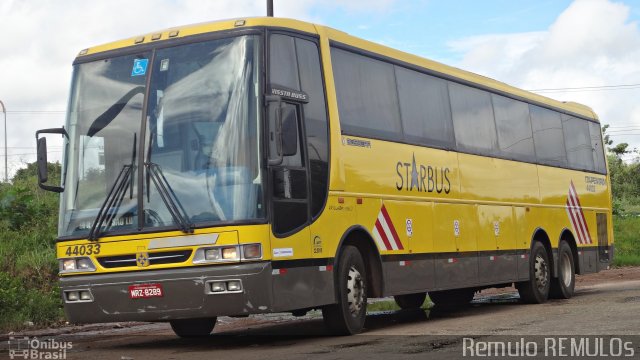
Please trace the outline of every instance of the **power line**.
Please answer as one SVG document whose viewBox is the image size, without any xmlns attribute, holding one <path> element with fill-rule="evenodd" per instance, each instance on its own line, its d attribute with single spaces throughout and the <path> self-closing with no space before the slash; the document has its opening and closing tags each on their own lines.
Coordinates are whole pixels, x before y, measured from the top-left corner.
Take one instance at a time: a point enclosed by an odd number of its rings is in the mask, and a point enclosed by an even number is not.
<svg viewBox="0 0 640 360">
<path fill-rule="evenodd" d="M 565 92 L 588 91 L 603 91 L 616 90 L 635 89 L 640 88 L 640 83 L 633 84 L 608 85 L 598 86 L 591 86 L 577 87 L 555 88 L 533 89 L 527 91 L 536 92 Z"/>
<path fill-rule="evenodd" d="M 635 124 L 634 125 L 616 126 L 609 126 L 607 130 L 612 129 L 625 129 L 638 127 L 640 125 Z"/>
<path fill-rule="evenodd" d="M 24 113 L 28 114 L 39 113 L 48 113 L 63 114 L 67 112 L 65 111 L 51 110 L 14 110 L 12 111 L 7 111 L 7 113 L 20 114 L 24 114 Z"/>
<path fill-rule="evenodd" d="M 616 133 L 623 133 L 631 131 L 636 131 L 640 130 L 640 128 L 629 128 L 631 129 L 621 130 L 616 130 L 608 131 L 604 134 L 611 134 L 609 135 Z"/>
<path fill-rule="evenodd" d="M 9 146 L 6 148 L 11 149 L 36 149 L 36 147 L 35 146 L 23 147 L 15 147 Z M 48 148 L 61 148 L 64 146 L 48 146 Z"/>
<path fill-rule="evenodd" d="M 7 155 L 10 156 L 24 156 L 33 155 L 37 155 L 37 153 L 25 153 L 11 154 L 11 153 Z M 60 153 L 63 151 L 61 150 L 57 150 L 59 151 L 53 150 L 55 151 L 48 151 L 48 153 Z M 0 157 L 4 157 L 5 156 L 4 154 L 0 154 Z"/>
</svg>

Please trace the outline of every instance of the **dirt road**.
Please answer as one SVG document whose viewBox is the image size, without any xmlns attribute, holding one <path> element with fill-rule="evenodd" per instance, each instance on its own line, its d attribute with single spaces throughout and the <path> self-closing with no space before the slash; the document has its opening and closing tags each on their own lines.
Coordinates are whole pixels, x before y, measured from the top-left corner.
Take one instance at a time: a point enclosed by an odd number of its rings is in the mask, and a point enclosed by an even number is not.
<svg viewBox="0 0 640 360">
<path fill-rule="evenodd" d="M 295 318 L 281 314 L 240 319 L 221 318 L 212 336 L 206 339 L 188 340 L 176 338 L 167 324 L 104 325 L 25 333 L 19 335 L 39 336 L 55 333 L 58 340 L 71 341 L 74 347 L 65 354 L 68 359 L 117 359 L 121 360 L 138 359 L 299 359 L 303 358 L 336 359 L 360 359 L 419 358 L 452 359 L 461 357 L 466 338 L 476 341 L 493 341 L 509 336 L 523 337 L 527 340 L 541 341 L 542 336 L 559 335 L 640 335 L 640 267 L 611 270 L 579 278 L 576 296 L 569 300 L 554 300 L 542 305 L 525 305 L 518 303 L 517 293 L 512 289 L 486 291 L 477 295 L 472 306 L 461 311 L 444 313 L 433 311 L 402 311 L 370 314 L 367 318 L 365 333 L 349 337 L 327 337 L 322 322 L 317 313 L 301 318 Z M 640 336 L 631 336 L 636 355 L 640 357 Z M 1 353 L 7 354 L 5 346 Z"/>
</svg>

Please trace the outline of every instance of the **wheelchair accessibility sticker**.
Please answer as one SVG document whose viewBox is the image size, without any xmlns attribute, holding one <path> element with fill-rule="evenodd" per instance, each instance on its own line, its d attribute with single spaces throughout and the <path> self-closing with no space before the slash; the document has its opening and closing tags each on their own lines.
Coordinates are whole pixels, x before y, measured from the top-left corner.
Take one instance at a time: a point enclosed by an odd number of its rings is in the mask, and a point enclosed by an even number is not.
<svg viewBox="0 0 640 360">
<path fill-rule="evenodd" d="M 134 59 L 134 62 L 131 74 L 131 76 L 141 76 L 146 74 L 148 63 L 148 59 Z"/>
</svg>

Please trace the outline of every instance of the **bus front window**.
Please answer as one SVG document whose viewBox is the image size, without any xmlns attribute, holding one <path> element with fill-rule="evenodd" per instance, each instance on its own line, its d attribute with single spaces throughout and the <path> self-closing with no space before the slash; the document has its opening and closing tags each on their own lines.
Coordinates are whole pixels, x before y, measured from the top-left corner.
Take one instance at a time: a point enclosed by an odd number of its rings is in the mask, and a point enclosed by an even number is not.
<svg viewBox="0 0 640 360">
<path fill-rule="evenodd" d="M 70 138 L 65 146 L 64 181 L 66 188 L 62 198 L 59 236 L 83 237 L 89 236 L 95 239 L 108 234 L 136 232 L 142 228 L 179 228 L 254 220 L 264 217 L 260 160 L 259 93 L 259 36 L 239 36 L 160 49 L 143 53 L 83 63 L 75 66 L 66 128 Z"/>
<path fill-rule="evenodd" d="M 151 56 L 150 52 L 135 55 L 118 57 L 81 64 L 75 66 L 66 129 L 70 136 L 65 148 L 65 179 L 66 189 L 62 196 L 59 236 L 87 236 L 97 215 L 114 183 L 122 171 L 128 167 L 132 169 L 137 166 L 136 148 L 138 143 L 146 81 L 146 66 Z M 123 230 L 136 228 L 137 219 L 137 190 L 134 179 L 135 171 L 130 171 L 130 181 L 126 183 L 127 190 L 118 206 L 106 210 L 112 220 L 110 228 Z M 134 71 L 136 66 L 143 66 L 143 70 Z"/>
<path fill-rule="evenodd" d="M 262 179 L 259 162 L 258 72 L 258 38 L 254 36 L 242 36 L 162 49 L 156 52 L 151 82 L 147 117 L 144 203 L 145 227 L 180 226 L 180 215 L 190 224 L 229 222 L 263 218 Z M 164 195 L 174 197 L 173 203 L 163 199 L 163 184 L 167 189 Z M 171 213 L 171 207 L 177 208 L 179 217 Z"/>
</svg>

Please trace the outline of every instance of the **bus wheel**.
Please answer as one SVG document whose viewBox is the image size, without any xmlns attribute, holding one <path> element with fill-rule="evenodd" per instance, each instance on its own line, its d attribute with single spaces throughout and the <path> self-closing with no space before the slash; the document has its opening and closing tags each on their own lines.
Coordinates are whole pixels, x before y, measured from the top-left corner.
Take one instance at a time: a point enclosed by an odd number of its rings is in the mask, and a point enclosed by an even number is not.
<svg viewBox="0 0 640 360">
<path fill-rule="evenodd" d="M 357 248 L 353 246 L 345 246 L 340 257 L 337 275 L 337 291 L 338 303 L 326 306 L 322 308 L 322 312 L 325 324 L 331 333 L 338 335 L 349 335 L 357 333 L 361 331 L 364 325 L 366 314 L 367 299 L 366 288 L 366 273 L 363 259 Z"/>
<path fill-rule="evenodd" d="M 211 332 L 216 324 L 217 318 L 213 317 L 213 318 L 182 319 L 175 320 L 171 320 L 170 323 L 171 327 L 175 334 L 182 338 L 203 337 L 208 336 Z"/>
<path fill-rule="evenodd" d="M 416 309 L 421 307 L 424 302 L 426 298 L 426 293 L 418 293 L 414 294 L 410 294 L 393 296 L 395 301 L 401 309 Z"/>
<path fill-rule="evenodd" d="M 521 300 L 526 303 L 536 304 L 543 303 L 548 299 L 550 288 L 551 279 L 550 268 L 550 264 L 546 250 L 541 242 L 535 242 L 531 251 L 529 270 L 529 281 L 517 283 L 516 286 L 519 292 Z"/>
<path fill-rule="evenodd" d="M 449 290 L 429 292 L 429 296 L 431 301 L 435 304 L 435 309 L 442 310 L 454 310 L 463 307 L 468 306 L 473 299 L 475 291 L 474 289 L 452 289 L 454 290 Z"/>
<path fill-rule="evenodd" d="M 568 299 L 572 297 L 574 293 L 575 283 L 575 270 L 573 254 L 569 246 L 566 241 L 561 241 L 558 248 L 558 277 L 553 279 L 551 283 L 550 296 L 551 298 L 560 299 Z"/>
</svg>

